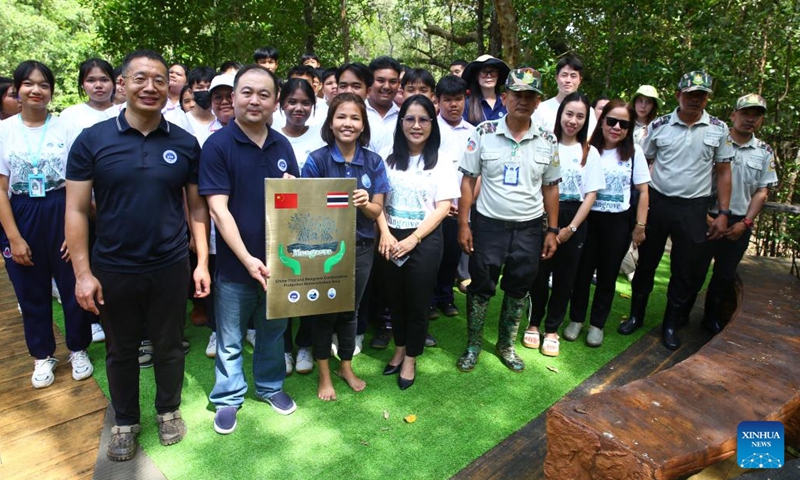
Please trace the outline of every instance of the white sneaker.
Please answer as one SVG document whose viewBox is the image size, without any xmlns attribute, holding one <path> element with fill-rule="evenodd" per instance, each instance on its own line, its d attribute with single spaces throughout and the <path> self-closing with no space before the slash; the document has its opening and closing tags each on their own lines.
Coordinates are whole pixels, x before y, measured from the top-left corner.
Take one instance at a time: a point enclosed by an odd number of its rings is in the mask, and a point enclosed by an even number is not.
<svg viewBox="0 0 800 480">
<path fill-rule="evenodd" d="M 251 346 L 255 347 L 256 339 L 256 330 L 254 329 L 248 329 L 246 335 L 246 341 L 251 344 Z"/>
<path fill-rule="evenodd" d="M 51 280 L 51 292 L 52 298 L 56 299 L 59 304 L 63 303 L 62 302 L 59 290 L 58 289 L 54 279 L 52 277 Z"/>
<path fill-rule="evenodd" d="M 286 375 L 287 376 L 291 375 L 293 372 L 294 367 L 293 364 L 293 358 L 291 353 L 285 353 L 285 357 Z"/>
<path fill-rule="evenodd" d="M 311 348 L 299 348 L 298 351 L 297 358 L 295 366 L 296 371 L 300 374 L 306 374 L 310 373 L 313 369 L 314 365 Z"/>
<path fill-rule="evenodd" d="M 32 378 L 32 384 L 34 388 L 44 388 L 50 386 L 54 381 L 54 370 L 58 363 L 58 359 L 49 356 L 48 358 L 35 360 L 35 369 Z"/>
<path fill-rule="evenodd" d="M 353 355 L 355 356 L 361 353 L 363 345 L 364 334 L 360 334 L 355 336 L 355 346 Z"/>
<path fill-rule="evenodd" d="M 209 338 L 208 344 L 205 353 L 208 358 L 216 358 L 217 340 L 216 332 L 212 332 Z"/>
<path fill-rule="evenodd" d="M 84 350 L 80 351 L 70 353 L 69 361 L 72 365 L 72 375 L 74 380 L 79 381 L 90 377 L 93 372 L 93 367 L 89 358 L 88 353 Z"/>
<path fill-rule="evenodd" d="M 92 337 L 92 343 L 100 343 L 105 341 L 105 335 L 104 331 L 102 327 L 99 323 L 92 323 L 91 327 Z"/>
<path fill-rule="evenodd" d="M 338 357 L 338 335 L 335 333 L 333 333 L 332 336 L 331 355 L 337 357 Z"/>
</svg>

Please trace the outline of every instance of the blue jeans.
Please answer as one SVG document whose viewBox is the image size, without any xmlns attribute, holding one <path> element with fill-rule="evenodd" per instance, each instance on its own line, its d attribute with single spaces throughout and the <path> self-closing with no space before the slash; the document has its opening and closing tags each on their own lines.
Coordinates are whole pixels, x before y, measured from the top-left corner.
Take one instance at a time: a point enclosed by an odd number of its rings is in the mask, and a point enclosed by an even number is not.
<svg viewBox="0 0 800 480">
<path fill-rule="evenodd" d="M 217 351 L 215 363 L 216 382 L 210 396 L 210 400 L 217 408 L 242 405 L 247 388 L 247 383 L 242 366 L 242 352 L 248 321 L 253 318 L 256 330 L 256 343 L 253 356 L 253 372 L 257 398 L 266 399 L 281 391 L 286 374 L 283 343 L 283 335 L 287 325 L 287 318 L 266 320 L 266 293 L 254 280 L 250 285 L 216 280 L 216 287 L 214 300 L 217 332 Z"/>
</svg>

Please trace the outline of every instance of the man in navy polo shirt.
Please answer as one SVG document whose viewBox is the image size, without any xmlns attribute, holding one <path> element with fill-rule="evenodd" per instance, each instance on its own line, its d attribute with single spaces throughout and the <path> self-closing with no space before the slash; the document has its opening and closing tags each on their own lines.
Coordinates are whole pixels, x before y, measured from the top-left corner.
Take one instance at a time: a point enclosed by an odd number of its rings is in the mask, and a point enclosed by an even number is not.
<svg viewBox="0 0 800 480">
<path fill-rule="evenodd" d="M 200 193 L 206 197 L 218 232 L 215 280 L 215 304 L 217 319 L 217 353 L 215 366 L 216 382 L 209 398 L 217 408 L 214 423 L 215 432 L 229 435 L 236 427 L 236 413 L 243 403 L 247 385 L 242 366 L 242 346 L 248 320 L 254 317 L 257 336 L 253 358 L 253 373 L 257 397 L 267 402 L 279 413 L 289 415 L 296 409 L 296 404 L 282 389 L 286 373 L 284 359 L 283 336 L 288 319 L 266 319 L 266 279 L 270 276 L 266 266 L 264 178 L 289 178 L 299 176 L 299 169 L 291 146 L 287 139 L 269 127 L 277 100 L 277 80 L 273 73 L 261 66 L 251 65 L 240 70 L 235 77 L 233 97 L 235 120 L 209 138 L 203 146 L 200 174 Z"/>
<path fill-rule="evenodd" d="M 200 147 L 192 135 L 165 120 L 160 111 L 167 101 L 168 81 L 166 62 L 157 52 L 142 50 L 130 54 L 124 59 L 119 82 L 127 91 L 127 108 L 116 117 L 97 124 L 83 131 L 72 146 L 67 167 L 66 237 L 76 277 L 76 297 L 83 308 L 101 316 L 106 335 L 108 382 L 116 420 L 107 454 L 112 461 L 128 460 L 135 455 L 140 422 L 138 350 L 143 330 L 153 342 L 156 385 L 155 404 L 161 444 L 169 445 L 179 442 L 187 432 L 179 411 L 184 373 L 182 338 L 186 307 L 185 287 L 190 278 L 188 253 L 187 220 L 195 239 L 208 239 L 208 210 L 197 189 L 197 176 Z M 193 274 L 196 298 L 209 295 L 208 242 L 197 241 L 198 265 Z M 93 191 L 96 204 L 96 241 L 93 247 L 90 266 L 88 247 L 88 223 Z M 188 202 L 189 219 L 184 215 L 184 191 Z"/>
</svg>

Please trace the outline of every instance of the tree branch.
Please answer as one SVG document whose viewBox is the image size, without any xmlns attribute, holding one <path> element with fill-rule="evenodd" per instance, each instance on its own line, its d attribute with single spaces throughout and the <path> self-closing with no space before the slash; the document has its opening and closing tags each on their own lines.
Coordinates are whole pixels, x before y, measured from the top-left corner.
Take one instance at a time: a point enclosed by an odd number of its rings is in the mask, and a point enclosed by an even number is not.
<svg viewBox="0 0 800 480">
<path fill-rule="evenodd" d="M 477 32 L 472 32 L 459 36 L 447 31 L 439 26 L 431 24 L 427 24 L 423 31 L 429 34 L 441 37 L 447 40 L 460 45 L 466 45 L 477 42 L 478 37 Z"/>
</svg>

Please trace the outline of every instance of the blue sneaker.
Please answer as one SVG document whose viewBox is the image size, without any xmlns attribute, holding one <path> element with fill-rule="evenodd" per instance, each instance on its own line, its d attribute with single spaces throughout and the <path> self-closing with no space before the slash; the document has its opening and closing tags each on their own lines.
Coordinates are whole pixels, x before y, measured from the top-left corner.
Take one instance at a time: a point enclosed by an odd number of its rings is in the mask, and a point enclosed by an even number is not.
<svg viewBox="0 0 800 480">
<path fill-rule="evenodd" d="M 217 433 L 225 435 L 233 432 L 237 426 L 237 422 L 236 418 L 238 407 L 234 407 L 223 407 L 217 410 L 214 420 L 214 429 Z"/>
<path fill-rule="evenodd" d="M 279 392 L 268 398 L 263 399 L 265 402 L 271 405 L 276 412 L 283 415 L 288 415 L 294 412 L 297 408 L 296 404 L 288 394 L 280 390 Z"/>
</svg>

